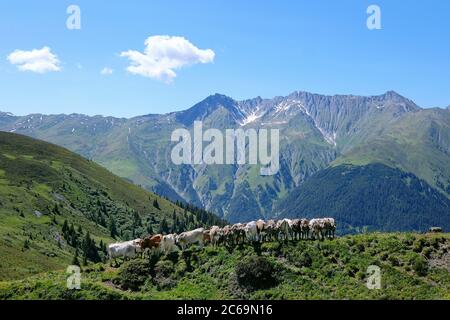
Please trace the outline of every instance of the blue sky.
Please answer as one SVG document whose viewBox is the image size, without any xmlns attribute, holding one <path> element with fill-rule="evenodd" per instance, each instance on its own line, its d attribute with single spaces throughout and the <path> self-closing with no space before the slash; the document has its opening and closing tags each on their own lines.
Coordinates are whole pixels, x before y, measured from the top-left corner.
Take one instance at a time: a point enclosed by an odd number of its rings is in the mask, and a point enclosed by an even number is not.
<svg viewBox="0 0 450 320">
<path fill-rule="evenodd" d="M 380 1 L 376 0 L 310 1 L 249 0 L 243 1 L 196 0 L 188 1 L 108 1 L 90 0 L 56 1 L 52 0 L 30 1 L 15 0 L 0 2 L 0 110 L 21 115 L 31 113 L 78 113 L 110 115 L 127 117 L 151 113 L 163 113 L 187 108 L 211 94 L 222 93 L 237 99 L 286 95 L 297 89 L 326 94 L 345 94 L 374 95 L 393 89 L 424 107 L 444 107 L 450 104 L 450 1 Z M 122 52 L 130 50 L 143 52 L 145 39 L 157 35 L 182 36 L 201 50 L 214 50 L 214 61 L 187 66 L 176 70 L 176 76 L 171 83 L 128 72 L 129 59 L 120 56 Z M 60 71 L 41 74 L 20 70 L 7 59 L 13 51 L 39 49 L 47 46 L 60 62 Z M 366 9 L 372 3 L 381 7 L 382 30 L 368 30 L 366 26 Z M 81 8 L 81 30 L 66 29 L 67 8 L 72 3 Z M 100 71 L 105 67 L 113 69 L 113 75 L 101 75 Z"/>
</svg>

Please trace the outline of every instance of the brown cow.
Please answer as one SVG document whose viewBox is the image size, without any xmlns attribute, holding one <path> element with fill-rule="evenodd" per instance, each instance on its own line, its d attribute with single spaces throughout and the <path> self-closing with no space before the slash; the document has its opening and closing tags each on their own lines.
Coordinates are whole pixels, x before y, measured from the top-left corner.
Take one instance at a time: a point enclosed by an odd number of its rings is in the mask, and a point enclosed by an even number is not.
<svg viewBox="0 0 450 320">
<path fill-rule="evenodd" d="M 150 250 L 154 248 L 157 249 L 158 249 L 161 242 L 163 238 L 163 235 L 161 234 L 156 234 L 158 235 L 148 236 L 141 240 L 139 244 L 142 250 L 143 256 L 147 248 L 148 249 Z"/>
</svg>

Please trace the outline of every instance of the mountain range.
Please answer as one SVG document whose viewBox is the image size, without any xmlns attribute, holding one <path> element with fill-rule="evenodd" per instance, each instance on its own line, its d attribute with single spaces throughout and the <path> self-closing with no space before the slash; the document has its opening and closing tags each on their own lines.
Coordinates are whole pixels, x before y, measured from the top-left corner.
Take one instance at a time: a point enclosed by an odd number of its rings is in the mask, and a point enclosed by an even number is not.
<svg viewBox="0 0 450 320">
<path fill-rule="evenodd" d="M 121 118 L 75 114 L 15 116 L 9 113 L 0 113 L 0 130 L 18 133 L 61 145 L 100 164 L 116 174 L 172 200 L 187 202 L 206 209 L 232 222 L 263 218 L 328 215 L 338 217 L 349 229 L 362 228 L 388 230 L 423 230 L 436 223 L 450 230 L 450 109 L 423 109 L 410 100 L 393 91 L 375 96 L 338 95 L 330 96 L 298 91 L 287 96 L 264 99 L 260 97 L 241 101 L 219 94 L 212 95 L 186 110 L 164 114 L 151 114 L 130 118 Z M 280 130 L 280 171 L 274 176 L 260 176 L 258 165 L 173 165 L 170 156 L 174 143 L 170 141 L 171 133 L 177 128 L 192 130 L 194 121 L 203 121 L 203 127 L 225 130 L 231 128 L 272 128 Z"/>
</svg>

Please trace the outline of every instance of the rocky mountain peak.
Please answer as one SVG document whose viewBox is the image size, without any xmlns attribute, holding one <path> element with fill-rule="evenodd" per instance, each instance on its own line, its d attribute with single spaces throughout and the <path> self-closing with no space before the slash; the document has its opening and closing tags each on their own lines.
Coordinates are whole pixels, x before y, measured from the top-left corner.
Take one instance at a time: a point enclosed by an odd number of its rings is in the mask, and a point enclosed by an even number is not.
<svg viewBox="0 0 450 320">
<path fill-rule="evenodd" d="M 233 99 L 225 95 L 216 93 L 216 94 L 209 96 L 200 102 L 188 109 L 177 113 L 177 120 L 189 127 L 195 120 L 202 120 L 209 116 L 221 107 L 225 108 L 233 114 L 238 115 L 241 113 L 238 107 L 238 103 Z"/>
</svg>

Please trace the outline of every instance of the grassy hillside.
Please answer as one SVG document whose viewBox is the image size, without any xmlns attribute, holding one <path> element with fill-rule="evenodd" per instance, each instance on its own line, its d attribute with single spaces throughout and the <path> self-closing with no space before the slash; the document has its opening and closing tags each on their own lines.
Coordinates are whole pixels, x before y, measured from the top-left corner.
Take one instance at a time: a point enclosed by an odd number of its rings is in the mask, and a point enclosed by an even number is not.
<svg viewBox="0 0 450 320">
<path fill-rule="evenodd" d="M 105 244 L 120 239 L 128 239 L 159 231 L 159 229 L 182 228 L 205 224 L 220 223 L 216 217 L 205 212 L 197 212 L 193 213 L 121 179 L 100 166 L 60 147 L 20 135 L 9 133 L 0 133 L 0 257 L 0 279 L 17 278 L 40 272 L 64 268 L 73 260 L 77 251 L 80 260 L 101 261 L 105 254 Z M 90 252 L 83 257 L 83 251 Z"/>
<path fill-rule="evenodd" d="M 118 270 L 103 264 L 84 268 L 81 277 L 81 290 L 66 290 L 66 275 L 61 272 L 51 272 L 20 281 L 0 282 L 0 299 L 450 299 L 450 234 L 407 234 L 395 233 L 389 234 L 373 233 L 321 241 L 304 241 L 292 243 L 266 243 L 258 247 L 246 245 L 232 249 L 208 247 L 202 250 L 192 250 L 168 256 L 152 255 L 150 259 L 139 259 L 123 264 Z M 371 265 L 379 266 L 381 273 L 381 289 L 367 289 L 367 268 Z"/>
<path fill-rule="evenodd" d="M 423 180 L 418 179 L 415 175 L 380 164 L 370 164 L 365 166 L 344 165 L 333 167 L 320 171 L 297 188 L 280 204 L 279 209 L 282 216 L 295 217 L 304 217 L 331 216 L 337 219 L 340 232 L 348 232 L 360 230 L 364 228 L 381 231 L 425 231 L 434 226 L 440 226 L 446 231 L 450 230 L 450 200 Z"/>
<path fill-rule="evenodd" d="M 446 196 L 450 198 L 450 112 L 447 110 L 437 109 L 428 109 L 406 114 L 400 119 L 383 130 L 373 131 L 373 136 L 362 143 L 356 144 L 333 162 L 334 166 L 345 164 L 364 165 L 372 163 L 380 163 L 409 172 L 424 180 L 431 186 L 442 192 Z"/>
</svg>

